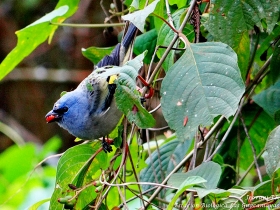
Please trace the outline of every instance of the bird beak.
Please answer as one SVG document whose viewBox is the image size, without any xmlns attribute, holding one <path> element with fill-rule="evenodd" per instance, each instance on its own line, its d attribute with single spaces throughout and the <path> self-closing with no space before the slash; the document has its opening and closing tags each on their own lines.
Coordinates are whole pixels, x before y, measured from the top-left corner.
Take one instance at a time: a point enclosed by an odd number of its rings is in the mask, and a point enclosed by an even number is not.
<svg viewBox="0 0 280 210">
<path fill-rule="evenodd" d="M 55 122 L 60 120 L 62 117 L 62 115 L 54 112 L 52 109 L 50 112 L 49 111 L 45 117 L 47 123 Z"/>
</svg>

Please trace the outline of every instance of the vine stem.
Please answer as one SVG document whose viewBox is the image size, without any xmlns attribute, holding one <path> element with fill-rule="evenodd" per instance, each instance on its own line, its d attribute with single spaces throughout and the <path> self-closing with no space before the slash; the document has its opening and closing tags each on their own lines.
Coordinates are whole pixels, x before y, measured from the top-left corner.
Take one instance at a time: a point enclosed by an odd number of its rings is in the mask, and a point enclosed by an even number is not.
<svg viewBox="0 0 280 210">
<path fill-rule="evenodd" d="M 50 24 L 60 26 L 74 27 L 81 28 L 102 28 L 118 26 L 125 26 L 125 23 L 114 23 L 98 24 L 82 24 L 66 23 L 62 23 L 50 22 Z"/>
<path fill-rule="evenodd" d="M 246 95 L 249 91 L 250 92 L 254 85 L 258 84 L 261 81 L 259 81 L 262 76 L 265 72 L 270 64 L 272 57 L 272 55 L 271 55 L 261 68 L 258 72 L 256 76 L 255 76 L 253 81 L 246 87 L 245 93 Z"/>
<path fill-rule="evenodd" d="M 254 165 L 255 163 L 255 161 L 253 161 L 248 168 L 244 173 L 242 177 L 238 180 L 236 184 L 237 186 L 240 185 L 240 184 L 244 179 Z M 259 159 L 265 150 L 264 148 L 259 154 L 258 153 L 257 159 Z"/>
<path fill-rule="evenodd" d="M 210 161 L 213 157 L 218 151 L 226 140 L 230 132 L 231 131 L 234 124 L 237 119 L 239 114 L 241 111 L 244 101 L 244 97 L 243 97 L 239 105 L 237 112 L 236 112 L 234 117 L 229 127 L 224 135 L 222 139 L 212 154 L 208 157 L 206 161 Z"/>
<path fill-rule="evenodd" d="M 240 119 L 242 123 L 244 130 L 249 141 L 251 148 L 251 149 L 253 153 L 254 160 L 257 172 L 259 179 L 260 182 L 263 182 L 259 166 L 257 162 L 257 159 L 256 150 L 253 143 L 248 131 L 248 130 L 245 123 L 244 119 L 242 115 L 242 114 L 241 110 L 239 114 L 240 115 Z"/>
<path fill-rule="evenodd" d="M 114 187 L 122 186 L 137 185 L 149 185 L 158 186 L 164 188 L 174 189 L 177 190 L 178 188 L 162 184 L 155 183 L 151 182 L 129 182 L 117 184 L 110 183 L 106 181 L 105 177 L 103 177 L 103 181 L 102 179 L 101 175 L 99 180 L 101 184 L 102 182 L 102 184 Z M 104 176 L 104 174 L 102 175 Z"/>
<path fill-rule="evenodd" d="M 193 9 L 196 3 L 196 0 L 193 0 L 191 3 L 187 13 L 177 33 L 174 34 L 174 38 L 172 40 L 164 53 L 154 69 L 154 70 L 151 75 L 147 83 L 150 85 L 153 81 L 153 80 L 163 63 L 170 51 L 172 50 L 173 46 L 178 39 L 179 37 L 179 35 L 183 30 L 187 22 L 191 15 Z M 143 92 L 146 92 L 147 88 L 145 88 Z"/>
</svg>

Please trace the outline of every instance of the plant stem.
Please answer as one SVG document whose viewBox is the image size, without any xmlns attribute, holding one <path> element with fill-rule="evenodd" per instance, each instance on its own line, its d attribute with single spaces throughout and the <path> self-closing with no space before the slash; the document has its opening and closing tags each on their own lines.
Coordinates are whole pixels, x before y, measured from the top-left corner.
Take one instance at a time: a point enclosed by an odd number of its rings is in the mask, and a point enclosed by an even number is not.
<svg viewBox="0 0 280 210">
<path fill-rule="evenodd" d="M 251 149 L 253 153 L 254 160 L 257 172 L 260 182 L 263 182 L 261 174 L 258 163 L 257 164 L 257 159 L 256 150 L 253 144 L 252 140 L 250 136 L 244 120 L 242 114 L 242 112 L 239 113 L 242 124 L 245 132 L 250 144 L 251 148 Z"/>
<path fill-rule="evenodd" d="M 242 182 L 251 169 L 254 165 L 255 164 L 254 161 L 253 161 L 243 175 L 237 182 L 236 185 L 237 186 Z M 261 157 L 261 156 L 265 150 L 264 148 L 259 154 L 258 153 L 257 159 Z"/>
<path fill-rule="evenodd" d="M 215 150 L 212 154 L 212 155 L 209 156 L 206 161 L 210 161 L 212 158 L 218 151 L 226 140 L 235 122 L 236 121 L 239 114 L 242 108 L 244 100 L 244 97 L 243 97 L 240 103 L 237 111 L 229 127 L 224 135 L 222 139 L 218 145 Z"/>
<path fill-rule="evenodd" d="M 85 28 L 103 28 L 117 26 L 125 26 L 125 23 L 114 23 L 98 24 L 82 24 L 66 23 L 61 23 L 49 22 L 53 25 L 62 26 L 70 27 Z"/>
</svg>

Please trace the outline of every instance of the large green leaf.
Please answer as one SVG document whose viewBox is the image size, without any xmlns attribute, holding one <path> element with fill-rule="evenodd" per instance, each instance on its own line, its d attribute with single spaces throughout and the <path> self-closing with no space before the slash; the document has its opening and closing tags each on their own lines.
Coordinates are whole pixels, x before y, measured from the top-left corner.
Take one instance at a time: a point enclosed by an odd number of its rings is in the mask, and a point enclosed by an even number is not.
<svg viewBox="0 0 280 210">
<path fill-rule="evenodd" d="M 175 187 L 179 187 L 188 177 L 194 176 L 198 176 L 203 178 L 208 182 L 203 184 L 206 189 L 213 189 L 217 188 L 218 183 L 222 172 L 221 167 L 219 164 L 209 161 L 211 162 L 207 162 L 203 163 L 194 169 L 189 171 L 186 173 L 176 173 L 171 176 L 167 184 Z"/>
<path fill-rule="evenodd" d="M 191 141 L 179 141 L 178 139 L 174 139 L 160 147 L 159 150 L 154 151 L 150 157 L 145 161 L 148 165 L 146 168 L 141 171 L 140 176 L 140 180 L 144 182 L 149 182 L 160 183 L 165 178 L 166 174 L 167 174 L 172 171 L 177 164 L 182 160 L 191 145 Z M 143 187 L 142 185 L 143 190 L 146 190 L 153 186 L 144 185 Z"/>
<path fill-rule="evenodd" d="M 48 39 L 48 37 L 52 37 L 54 32 L 58 26 L 50 24 L 50 21 L 57 22 L 63 22 L 66 18 L 70 16 L 77 10 L 78 6 L 79 0 L 74 0 L 70 1 L 64 0 L 60 0 L 57 5 L 55 10 L 47 14 L 38 20 L 24 28 L 16 32 L 18 39 L 17 45 L 7 56 L 2 62 L 0 66 L 0 80 L 2 79 L 11 71 L 27 56 L 39 45 Z"/>
<path fill-rule="evenodd" d="M 172 210 L 174 205 L 175 205 L 176 200 L 180 197 L 179 196 L 183 194 L 185 190 L 195 185 L 202 184 L 204 184 L 208 181 L 198 176 L 190 176 L 180 185 L 178 190 L 167 207 L 167 210 Z"/>
<path fill-rule="evenodd" d="M 58 203 L 58 198 L 64 198 L 67 196 L 73 196 L 74 194 L 73 190 L 70 189 L 68 185 L 71 184 L 75 185 L 77 187 L 82 187 L 83 185 L 92 181 L 92 176 L 96 173 L 102 168 L 104 169 L 107 165 L 107 155 L 103 151 L 98 154 L 92 161 L 88 162 L 89 158 L 101 147 L 100 143 L 94 142 L 89 142 L 91 143 L 77 145 L 67 150 L 60 159 L 57 168 L 56 182 L 56 186 L 50 202 L 50 209 L 64 209 L 62 204 Z M 84 207 L 96 197 L 93 186 L 92 186 L 85 189 L 79 196 L 74 205 L 77 209 L 81 209 Z"/>
<path fill-rule="evenodd" d="M 149 64 L 151 61 L 155 48 L 157 40 L 157 33 L 156 29 L 153 29 L 137 37 L 134 44 L 133 52 L 137 55 L 138 55 L 147 50 L 148 51 L 143 61 L 145 62 L 143 63 Z M 158 61 L 155 58 L 154 62 Z"/>
<path fill-rule="evenodd" d="M 278 112 L 280 109 L 280 81 L 278 81 L 272 86 L 258 94 L 253 97 L 253 100 L 267 112 L 271 117 L 277 121 L 278 121 Z"/>
<path fill-rule="evenodd" d="M 190 44 L 187 48 L 185 52 L 175 64 L 171 67 L 163 81 L 161 91 L 162 99 L 161 99 L 163 114 L 170 127 L 176 131 L 178 138 L 183 139 L 187 139 L 193 136 L 199 125 L 206 126 L 211 125 L 214 118 L 219 115 L 223 115 L 227 118 L 236 112 L 240 99 L 244 92 L 244 86 L 237 63 L 237 57 L 233 50 L 227 45 L 222 43 L 208 42 L 209 43 Z"/>
<path fill-rule="evenodd" d="M 233 48 L 238 55 L 239 63 L 238 63 L 242 73 L 243 79 L 245 76 L 248 68 L 249 50 L 249 45 L 248 30 L 252 29 L 254 25 L 256 25 L 261 28 L 262 28 L 261 20 L 265 19 L 267 24 L 267 32 L 270 34 L 278 19 L 279 13 L 279 0 L 261 0 L 257 1 L 253 0 L 247 0 L 243 1 L 239 0 L 216 0 L 211 2 L 211 11 L 209 16 L 209 20 L 206 26 L 209 32 L 214 36 L 215 40 L 220 41 L 227 44 Z"/>
<path fill-rule="evenodd" d="M 116 81 L 117 87 L 115 95 L 116 100 L 118 109 L 119 109 L 126 115 L 128 119 L 131 123 L 135 123 L 138 127 L 142 128 L 146 128 L 153 127 L 155 123 L 153 116 L 145 109 L 141 103 L 141 97 L 140 93 L 136 90 L 136 78 L 138 74 L 138 71 L 142 65 L 142 61 L 145 53 L 143 53 L 132 60 L 131 60 L 121 67 L 122 68 L 117 80 Z"/>
<path fill-rule="evenodd" d="M 267 172 L 270 177 L 272 177 L 273 173 L 278 169 L 280 168 L 280 155 L 279 157 L 280 151 L 280 143 L 279 139 L 280 133 L 280 126 L 278 126 L 271 132 L 268 138 L 266 145 L 266 149 L 264 153 L 264 158 L 266 169 Z"/>
<path fill-rule="evenodd" d="M 131 14 L 129 14 L 122 16 L 122 19 L 125 20 L 132 22 L 142 33 L 144 33 L 144 29 L 145 23 L 146 18 L 155 10 L 157 3 L 161 0 L 156 0 L 143 9 L 135 12 Z"/>
<path fill-rule="evenodd" d="M 84 56 L 89 59 L 92 63 L 96 64 L 105 56 L 110 54 L 114 48 L 114 47 L 101 48 L 99 47 L 90 47 L 86 49 L 82 48 L 82 52 L 83 56 Z"/>
</svg>

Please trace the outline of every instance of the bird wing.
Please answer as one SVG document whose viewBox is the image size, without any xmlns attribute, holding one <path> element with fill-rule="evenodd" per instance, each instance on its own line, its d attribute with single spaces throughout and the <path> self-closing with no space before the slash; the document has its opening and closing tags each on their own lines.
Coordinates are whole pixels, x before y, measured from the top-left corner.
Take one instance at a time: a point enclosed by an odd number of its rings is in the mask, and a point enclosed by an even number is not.
<svg viewBox="0 0 280 210">
<path fill-rule="evenodd" d="M 131 23 L 130 23 L 124 36 L 121 43 L 117 45 L 110 55 L 106 55 L 97 65 L 98 69 L 99 68 L 106 66 L 122 66 L 123 63 L 127 53 L 131 47 L 131 45 L 134 39 L 135 35 L 137 29 L 136 26 Z M 100 112 L 102 112 L 106 113 L 110 107 L 112 101 L 114 97 L 114 94 L 116 89 L 116 85 L 112 82 L 109 82 L 113 79 L 111 78 L 117 74 L 111 74 L 113 75 L 109 75 L 106 79 L 107 85 L 107 94 L 103 104 L 101 107 Z M 111 71 L 111 69 L 109 69 L 105 71 Z M 101 81 L 104 82 L 106 81 Z"/>
</svg>

